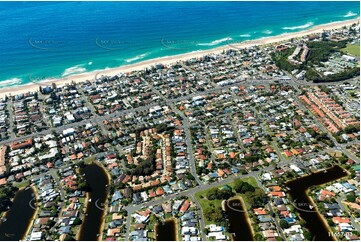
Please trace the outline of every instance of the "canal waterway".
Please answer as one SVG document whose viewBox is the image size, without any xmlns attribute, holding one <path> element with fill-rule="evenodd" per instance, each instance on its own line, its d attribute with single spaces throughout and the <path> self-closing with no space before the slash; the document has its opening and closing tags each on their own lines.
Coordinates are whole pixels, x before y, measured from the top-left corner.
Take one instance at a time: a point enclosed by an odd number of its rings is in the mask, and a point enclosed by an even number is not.
<svg viewBox="0 0 361 242">
<path fill-rule="evenodd" d="M 337 180 L 348 175 L 348 173 L 342 168 L 338 166 L 335 166 L 326 170 L 311 174 L 285 183 L 286 186 L 290 188 L 288 192 L 291 197 L 291 201 L 299 213 L 302 218 L 306 221 L 307 227 L 310 231 L 313 236 L 313 240 L 321 241 L 334 240 L 336 239 L 330 235 L 328 226 L 315 207 L 307 193 L 308 189 L 313 186 L 317 186 L 333 181 Z"/>
<path fill-rule="evenodd" d="M 23 240 L 26 235 L 27 230 L 29 226 L 36 211 L 36 202 L 35 195 L 32 189 L 23 189 L 18 191 L 15 195 L 12 205 L 7 212 L 5 217 L 0 222 L 0 241 L 16 241 Z"/>
<path fill-rule="evenodd" d="M 225 207 L 229 221 L 230 227 L 229 231 L 232 235 L 233 240 L 238 241 L 252 241 L 253 239 L 253 234 L 251 226 L 248 219 L 247 210 L 244 208 L 242 203 L 240 199 L 236 198 L 235 199 L 231 199 L 225 202 Z"/>
<path fill-rule="evenodd" d="M 101 227 L 104 217 L 105 207 L 106 209 L 105 203 L 108 193 L 108 186 L 109 182 L 108 177 L 102 167 L 99 166 L 93 163 L 94 164 L 88 165 L 80 169 L 81 174 L 83 174 L 86 182 L 89 188 L 89 194 L 88 198 L 87 205 L 83 222 L 81 226 L 80 231 L 79 240 L 84 241 L 94 241 L 99 240 L 102 228 Z"/>
<path fill-rule="evenodd" d="M 159 241 L 176 241 L 176 224 L 174 220 L 172 219 L 168 219 L 170 220 L 166 220 L 164 223 L 160 223 L 156 225 L 156 230 L 155 228 L 156 236 L 156 240 Z"/>
</svg>

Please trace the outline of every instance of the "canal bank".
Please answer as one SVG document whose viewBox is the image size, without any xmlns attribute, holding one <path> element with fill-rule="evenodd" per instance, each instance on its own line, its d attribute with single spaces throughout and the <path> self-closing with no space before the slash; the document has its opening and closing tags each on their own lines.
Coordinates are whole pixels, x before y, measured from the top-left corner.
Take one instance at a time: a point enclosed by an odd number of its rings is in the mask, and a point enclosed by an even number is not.
<svg viewBox="0 0 361 242">
<path fill-rule="evenodd" d="M 156 241 L 179 241 L 178 234 L 178 230 L 177 226 L 178 224 L 175 218 L 171 218 L 173 219 L 168 219 L 163 222 L 164 223 L 159 223 L 155 225 L 155 230 L 154 228 L 155 233 L 155 237 Z"/>
<path fill-rule="evenodd" d="M 105 222 L 108 212 L 108 200 L 110 199 L 110 195 L 109 190 L 108 190 L 105 202 L 104 201 L 105 207 L 105 208 L 102 219 L 102 223 L 100 227 L 100 237 L 102 240 L 103 236 L 103 230 L 106 223 Z M 102 168 L 108 179 L 108 184 L 107 188 L 109 188 L 111 183 L 112 183 L 112 179 L 109 172 L 104 166 L 101 162 L 96 163 Z"/>
<path fill-rule="evenodd" d="M 232 235 L 232 240 L 237 241 L 254 241 L 254 233 L 253 229 L 251 225 L 251 221 L 248 216 L 247 209 L 242 197 L 237 196 L 227 200 L 222 200 L 222 210 L 227 212 L 230 227 L 229 231 Z"/>
<path fill-rule="evenodd" d="M 15 196 L 12 201 L 12 205 L 9 210 L 5 212 L 2 219 L 0 223 L 0 241 L 14 241 L 25 240 L 27 234 L 30 230 L 34 219 L 35 219 L 38 209 L 36 205 L 36 190 L 32 187 L 25 189 L 21 189 L 16 192 Z"/>
<path fill-rule="evenodd" d="M 28 225 L 25 235 L 24 235 L 22 240 L 25 240 L 27 235 L 28 235 L 33 225 L 39 211 L 39 206 L 37 206 L 37 202 L 39 197 L 38 196 L 38 189 L 33 185 L 29 187 L 32 191 L 34 195 L 35 201 L 34 205 L 35 207 L 35 211 Z"/>
<path fill-rule="evenodd" d="M 319 212 L 316 205 L 312 199 L 308 194 L 309 189 L 313 186 L 317 186 L 325 184 L 339 179 L 347 176 L 348 175 L 347 171 L 342 168 L 338 166 L 334 166 L 334 167 L 308 175 L 286 182 L 285 184 L 289 189 L 288 194 L 290 195 L 292 204 L 298 212 L 303 220 L 306 221 L 306 226 L 309 230 L 313 237 L 313 240 L 326 241 L 332 240 L 336 240 L 332 235 L 331 230 L 327 222 L 323 216 Z"/>
<path fill-rule="evenodd" d="M 77 240 L 88 241 L 95 241 L 101 239 L 102 229 L 104 222 L 107 206 L 106 204 L 108 195 L 108 188 L 110 180 L 105 169 L 101 166 L 95 163 L 91 163 L 83 168 L 80 168 L 80 173 L 83 174 L 89 190 L 86 195 L 85 214 L 83 217 L 83 221 L 81 226 L 79 232 L 76 237 Z"/>
</svg>

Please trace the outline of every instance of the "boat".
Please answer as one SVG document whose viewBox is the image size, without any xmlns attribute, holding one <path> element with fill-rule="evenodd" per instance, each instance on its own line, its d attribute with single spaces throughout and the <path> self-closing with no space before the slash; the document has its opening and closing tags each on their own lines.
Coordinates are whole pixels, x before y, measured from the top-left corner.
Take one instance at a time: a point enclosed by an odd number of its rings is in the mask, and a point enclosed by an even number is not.
<svg viewBox="0 0 361 242">
<path fill-rule="evenodd" d="M 15 234 L 11 234 L 5 233 L 5 236 L 8 237 L 13 237 L 14 235 Z"/>
<path fill-rule="evenodd" d="M 31 189 L 30 188 L 30 186 L 28 186 L 24 189 L 27 190 Z"/>
<path fill-rule="evenodd" d="M 90 202 L 91 202 L 91 198 L 87 201 Z"/>
<path fill-rule="evenodd" d="M 2 221 L 5 222 L 7 221 L 7 218 L 3 218 Z"/>
</svg>

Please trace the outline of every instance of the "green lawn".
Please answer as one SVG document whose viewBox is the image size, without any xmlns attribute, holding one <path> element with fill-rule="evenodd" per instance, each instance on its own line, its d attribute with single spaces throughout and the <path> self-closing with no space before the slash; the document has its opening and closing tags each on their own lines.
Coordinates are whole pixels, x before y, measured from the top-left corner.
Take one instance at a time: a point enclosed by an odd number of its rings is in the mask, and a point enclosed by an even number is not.
<svg viewBox="0 0 361 242">
<path fill-rule="evenodd" d="M 360 57 L 360 45 L 355 45 L 347 44 L 347 47 L 342 49 L 341 50 L 353 56 Z"/>
<path fill-rule="evenodd" d="M 95 156 L 92 156 L 85 158 L 84 161 L 85 164 L 92 164 L 96 159 L 96 157 Z"/>
<path fill-rule="evenodd" d="M 195 196 L 196 198 L 200 204 L 202 208 L 202 212 L 203 210 L 209 207 L 213 207 L 217 210 L 222 208 L 221 204 L 222 200 L 208 200 L 207 197 L 207 193 L 209 189 L 196 193 Z M 204 219 L 205 225 L 213 224 L 215 222 L 207 220 L 203 215 Z"/>
<path fill-rule="evenodd" d="M 256 179 L 253 177 L 248 177 L 246 178 L 242 178 L 241 180 L 245 182 L 247 182 L 251 185 L 255 187 L 259 187 L 258 186 Z M 234 187 L 234 183 L 232 182 L 227 185 L 229 185 L 233 188 Z"/>
<path fill-rule="evenodd" d="M 241 179 L 242 180 L 245 182 L 247 182 L 254 187 L 258 187 L 258 185 L 256 179 L 253 177 L 249 177 Z M 240 196 L 244 199 L 243 200 L 247 207 L 247 210 L 250 209 L 250 208 L 247 196 L 244 194 L 242 194 L 236 193 L 236 195 Z M 233 189 L 234 187 L 234 182 L 232 182 L 227 185 L 230 185 Z M 235 192 L 234 189 L 233 191 Z"/>
<path fill-rule="evenodd" d="M 112 220 L 112 215 L 110 214 L 109 213 L 106 217 L 105 221 L 106 223 L 110 223 Z"/>
<path fill-rule="evenodd" d="M 14 183 L 15 186 L 19 188 L 19 189 L 24 188 L 30 184 L 29 180 L 24 180 L 26 181 L 23 181 L 19 183 Z"/>
<path fill-rule="evenodd" d="M 222 200 L 217 200 L 219 199 L 213 200 L 208 200 L 207 197 L 207 193 L 209 189 L 195 193 L 195 197 L 201 206 L 202 207 L 202 211 L 207 208 L 209 207 L 213 207 L 217 210 L 218 209 L 222 209 Z M 240 179 L 248 183 L 255 187 L 258 187 L 256 179 L 252 177 L 248 177 L 246 178 Z M 246 204 L 247 208 L 248 209 L 249 209 L 248 200 L 245 194 L 240 194 L 236 193 L 236 196 L 241 196 Z M 205 225 L 211 224 L 215 222 L 207 220 L 203 215 L 204 219 Z M 234 186 L 234 182 L 231 182 L 227 184 L 233 188 Z M 223 185 L 220 186 L 216 188 L 219 188 L 223 186 Z"/>
</svg>

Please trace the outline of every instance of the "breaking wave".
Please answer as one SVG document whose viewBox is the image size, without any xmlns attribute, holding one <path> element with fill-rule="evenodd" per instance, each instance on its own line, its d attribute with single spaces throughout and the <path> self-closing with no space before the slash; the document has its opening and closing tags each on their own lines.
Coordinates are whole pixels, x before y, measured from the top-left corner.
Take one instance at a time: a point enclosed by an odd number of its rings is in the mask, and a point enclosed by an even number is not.
<svg viewBox="0 0 361 242">
<path fill-rule="evenodd" d="M 232 40 L 232 38 L 228 37 L 226 38 L 224 38 L 212 41 L 213 42 L 205 43 L 200 43 L 196 45 L 205 46 L 212 46 L 228 41 Z"/>
<path fill-rule="evenodd" d="M 86 68 L 82 67 L 82 65 L 77 65 L 66 69 L 65 70 L 62 74 L 62 76 L 66 76 L 75 74 L 79 74 L 85 72 L 86 72 Z"/>
<path fill-rule="evenodd" d="M 284 27 L 281 29 L 288 30 L 292 30 L 301 29 L 305 29 L 310 27 L 314 25 L 314 24 L 313 22 L 309 22 L 303 25 L 297 26 L 288 27 Z"/>
<path fill-rule="evenodd" d="M 0 88 L 10 86 L 17 85 L 21 84 L 22 80 L 19 78 L 13 78 L 11 79 L 0 81 Z"/>
<path fill-rule="evenodd" d="M 127 63 L 134 62 L 134 61 L 142 59 L 150 53 L 143 53 L 145 54 L 138 55 L 132 58 L 127 59 L 125 60 Z"/>
<path fill-rule="evenodd" d="M 349 11 L 346 15 L 342 16 L 346 18 L 348 17 L 352 17 L 357 15 L 357 14 L 351 11 Z"/>
</svg>

